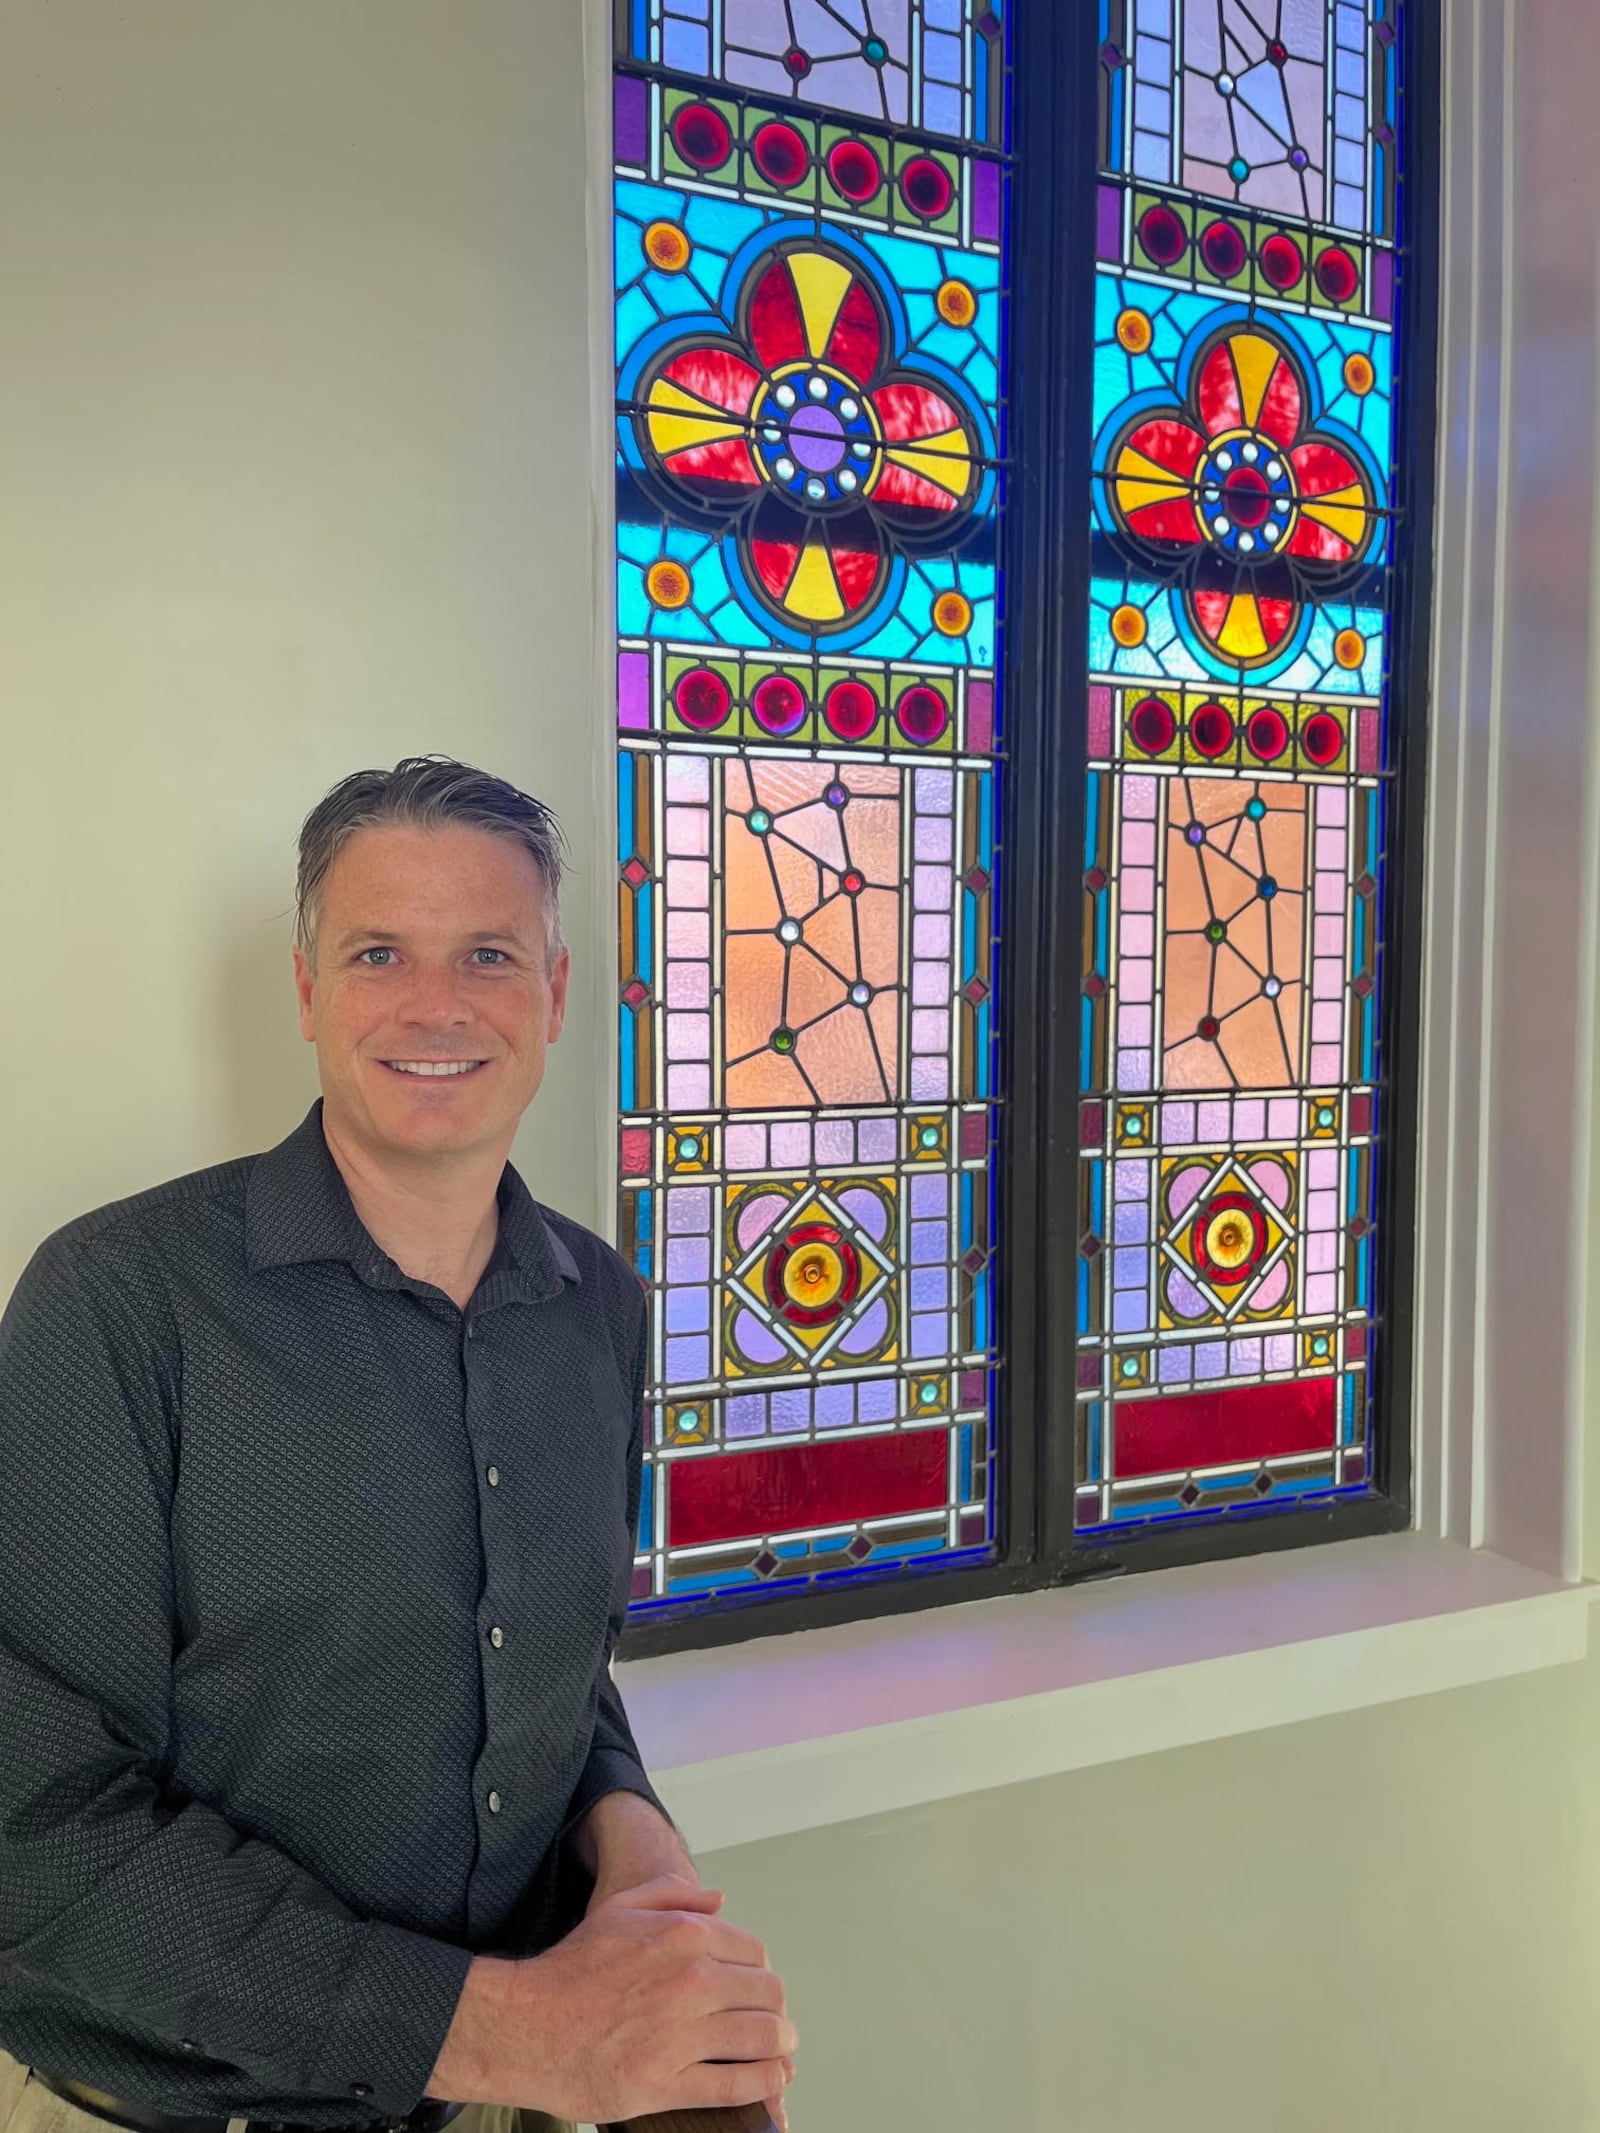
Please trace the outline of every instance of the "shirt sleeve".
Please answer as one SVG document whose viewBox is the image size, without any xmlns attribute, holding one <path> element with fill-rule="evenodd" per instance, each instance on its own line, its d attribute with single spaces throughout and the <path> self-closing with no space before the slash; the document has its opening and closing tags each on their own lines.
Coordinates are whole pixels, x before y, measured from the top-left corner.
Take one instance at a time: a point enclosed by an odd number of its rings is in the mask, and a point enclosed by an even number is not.
<svg viewBox="0 0 1600 2133">
<path fill-rule="evenodd" d="M 180 1347 L 158 1261 L 137 1233 L 50 1238 L 30 1262 L 0 1321 L 0 1711 L 0 1976 L 27 1976 L 181 2049 L 231 2064 L 268 2095 L 360 2100 L 354 2115 L 406 2113 L 419 2102 L 452 2021 L 472 1958 L 467 1950 L 358 1913 L 282 1851 L 167 1786 L 171 1668 L 180 1633 L 170 1536 L 182 1391 Z"/>
<path fill-rule="evenodd" d="M 633 1347 L 631 1394 L 633 1421 L 628 1453 L 626 1546 L 610 1612 L 606 1645 L 598 1680 L 596 1724 L 590 1751 L 572 1798 L 562 1835 L 566 1835 L 599 1800 L 618 1791 L 632 1792 L 648 1801 L 669 1823 L 673 1821 L 647 1776 L 618 1690 L 610 1672 L 610 1661 L 625 1624 L 631 1588 L 632 1558 L 636 1541 L 642 1486 L 644 1402 L 648 1355 L 649 1313 L 642 1291 L 637 1290 L 638 1322 Z"/>
</svg>

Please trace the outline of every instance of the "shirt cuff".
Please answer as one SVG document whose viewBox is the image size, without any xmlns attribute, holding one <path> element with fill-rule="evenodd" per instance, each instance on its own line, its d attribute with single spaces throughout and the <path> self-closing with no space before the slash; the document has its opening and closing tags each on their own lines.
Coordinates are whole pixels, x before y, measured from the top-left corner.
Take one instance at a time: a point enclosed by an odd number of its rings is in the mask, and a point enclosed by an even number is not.
<svg viewBox="0 0 1600 2133">
<path fill-rule="evenodd" d="M 646 1775 L 640 1762 L 621 1749 L 596 1746 L 591 1751 L 574 1793 L 560 1835 L 563 1840 L 601 1799 L 618 1792 L 628 1792 L 644 1799 L 658 1811 L 673 1829 L 677 1827 Z"/>
<path fill-rule="evenodd" d="M 385 2116 L 406 2115 L 420 2103 L 455 2016 L 473 1958 L 469 1950 L 376 1920 L 366 1922 L 334 2010 L 306 2074 L 309 2092 L 351 2102 L 353 2118 L 370 2113 Z"/>
</svg>

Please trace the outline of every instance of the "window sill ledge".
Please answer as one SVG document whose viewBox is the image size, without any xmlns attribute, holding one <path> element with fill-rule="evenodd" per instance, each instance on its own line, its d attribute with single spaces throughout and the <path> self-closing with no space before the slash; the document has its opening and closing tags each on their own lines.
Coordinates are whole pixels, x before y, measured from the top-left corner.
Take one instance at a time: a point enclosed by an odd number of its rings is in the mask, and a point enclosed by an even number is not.
<svg viewBox="0 0 1600 2133">
<path fill-rule="evenodd" d="M 1576 1661 L 1588 1652 L 1589 1611 L 1600 1585 L 1568 1585 L 1484 1552 L 1407 1534 L 1192 1566 L 1060 1590 L 976 1602 L 708 1650 L 619 1663 L 615 1671 L 645 1763 L 692 1849 L 707 1852 L 934 1800 Z"/>
</svg>

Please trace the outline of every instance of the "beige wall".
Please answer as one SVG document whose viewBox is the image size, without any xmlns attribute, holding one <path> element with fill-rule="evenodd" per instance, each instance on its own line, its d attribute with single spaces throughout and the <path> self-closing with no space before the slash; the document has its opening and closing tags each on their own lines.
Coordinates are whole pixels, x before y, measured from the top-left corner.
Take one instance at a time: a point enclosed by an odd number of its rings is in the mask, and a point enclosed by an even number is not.
<svg viewBox="0 0 1600 2133">
<path fill-rule="evenodd" d="M 0 796 L 6 1042 L 0 1049 L 0 1295 L 43 1233 L 82 1208 L 280 1138 L 316 1094 L 314 1059 L 295 1022 L 288 946 L 295 835 L 304 813 L 339 775 L 413 751 L 459 753 L 547 796 L 575 828 L 579 862 L 566 910 L 569 938 L 585 941 L 593 892 L 588 396 L 579 10 L 562 0 L 0 0 Z M 573 1017 L 517 1153 L 544 1198 L 597 1220 L 593 958 L 579 974 Z"/>
<path fill-rule="evenodd" d="M 43 1233 L 83 1207 L 278 1138 L 316 1090 L 290 997 L 287 913 L 298 819 L 336 776 L 416 749 L 459 752 L 551 797 L 572 825 L 579 860 L 568 930 L 582 943 L 609 867 L 594 830 L 586 289 L 579 0 L 0 0 L 0 866 L 7 1043 L 0 1050 L 0 1294 Z M 1600 1768 L 1599 1662 L 1142 1761 L 723 1855 L 716 1870 L 790 1978 L 805 2045 L 794 2133 L 1055 2132 L 1474 2133 L 1600 2129 L 1594 1775 Z M 542 1197 L 599 1221 L 596 984 L 592 966 L 518 1156 Z"/>
</svg>

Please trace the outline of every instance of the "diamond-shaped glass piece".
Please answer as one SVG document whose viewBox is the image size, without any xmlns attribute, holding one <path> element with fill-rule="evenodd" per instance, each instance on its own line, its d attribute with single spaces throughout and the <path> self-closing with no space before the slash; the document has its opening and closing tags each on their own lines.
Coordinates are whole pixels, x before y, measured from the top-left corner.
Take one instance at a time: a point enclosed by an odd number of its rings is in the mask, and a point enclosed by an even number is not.
<svg viewBox="0 0 1600 2133">
<path fill-rule="evenodd" d="M 639 858 L 633 857 L 621 870 L 623 880 L 636 889 L 643 885 L 649 878 L 649 870 Z"/>
<path fill-rule="evenodd" d="M 636 978 L 624 988 L 621 998 L 631 1008 L 637 1009 L 648 997 L 648 988 Z"/>
<path fill-rule="evenodd" d="M 980 866 L 974 866 L 963 876 L 965 885 L 973 893 L 980 893 L 989 887 L 991 878 L 988 872 Z"/>
<path fill-rule="evenodd" d="M 1191 1507 L 1200 1499 L 1201 1491 L 1191 1480 L 1180 1493 L 1179 1500 L 1187 1506 Z"/>
<path fill-rule="evenodd" d="M 987 983 L 975 976 L 963 988 L 963 997 L 974 1006 L 980 1005 L 988 997 L 990 988 Z"/>
<path fill-rule="evenodd" d="M 859 1563 L 865 1560 L 873 1551 L 873 1543 L 863 1535 L 858 1534 L 852 1540 L 844 1552 L 854 1562 Z"/>
<path fill-rule="evenodd" d="M 987 1255 L 982 1249 L 975 1246 L 967 1250 L 960 1262 L 964 1270 L 970 1274 L 974 1274 L 982 1268 L 986 1261 Z"/>
<path fill-rule="evenodd" d="M 753 1562 L 752 1567 L 762 1578 L 770 1577 L 779 1566 L 779 1558 L 769 1550 L 764 1550 Z"/>
</svg>

